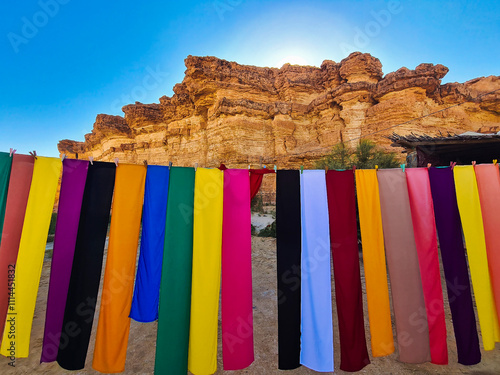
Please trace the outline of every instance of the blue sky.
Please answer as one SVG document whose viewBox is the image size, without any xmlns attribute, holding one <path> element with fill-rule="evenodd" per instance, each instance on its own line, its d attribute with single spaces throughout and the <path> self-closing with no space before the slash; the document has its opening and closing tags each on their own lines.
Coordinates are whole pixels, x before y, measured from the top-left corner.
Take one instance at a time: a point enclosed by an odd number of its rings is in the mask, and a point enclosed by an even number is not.
<svg viewBox="0 0 500 375">
<path fill-rule="evenodd" d="M 422 0 L 398 1 L 262 1 L 240 0 L 184 1 L 139 1 L 123 0 L 119 2 L 85 0 L 27 0 L 23 1 L 1 1 L 0 9 L 0 152 L 13 147 L 24 153 L 34 149 L 41 155 L 58 156 L 57 143 L 60 139 L 83 140 L 84 134 L 90 132 L 97 113 L 122 114 L 121 107 L 137 100 L 146 103 L 157 102 L 162 95 L 172 96 L 172 85 L 182 81 L 184 73 L 184 58 L 189 55 L 211 55 L 243 64 L 278 67 L 287 62 L 319 66 L 324 59 L 339 61 L 355 50 L 370 53 L 382 61 L 384 74 L 405 66 L 413 70 L 420 63 L 441 63 L 451 69 L 442 82 L 463 82 L 476 77 L 500 74 L 500 1 L 426 1 Z"/>
</svg>

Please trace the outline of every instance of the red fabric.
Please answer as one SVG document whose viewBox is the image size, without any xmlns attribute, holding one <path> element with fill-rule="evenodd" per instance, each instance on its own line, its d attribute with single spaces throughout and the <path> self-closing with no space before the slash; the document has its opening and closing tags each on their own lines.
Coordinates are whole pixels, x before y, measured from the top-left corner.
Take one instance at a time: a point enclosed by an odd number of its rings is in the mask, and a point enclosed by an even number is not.
<svg viewBox="0 0 500 375">
<path fill-rule="evenodd" d="M 328 171 L 326 177 L 329 216 L 330 234 L 334 273 L 336 300 L 339 328 L 341 355 L 340 369 L 351 372 L 358 371 L 370 363 L 366 343 L 364 324 L 362 295 L 357 235 L 354 177 L 353 169 L 344 171 Z"/>
<path fill-rule="evenodd" d="M 275 171 L 271 169 L 267 169 L 263 168 L 264 169 L 250 169 L 250 190 L 251 200 L 255 197 L 259 190 L 262 183 L 263 177 L 264 174 L 273 173 L 275 173 Z"/>
<path fill-rule="evenodd" d="M 8 309 L 9 299 L 9 272 L 16 263 L 23 225 L 31 183 L 34 164 L 34 158 L 29 155 L 14 154 L 11 169 L 8 192 L 5 211 L 5 218 L 0 249 L 0 335 L 3 333 Z"/>
<path fill-rule="evenodd" d="M 414 233 L 418 256 L 428 323 L 431 358 L 431 362 L 435 364 L 448 364 L 447 337 L 439 264 L 436 229 L 433 204 L 427 168 L 411 168 L 406 170 L 406 174 Z"/>
</svg>

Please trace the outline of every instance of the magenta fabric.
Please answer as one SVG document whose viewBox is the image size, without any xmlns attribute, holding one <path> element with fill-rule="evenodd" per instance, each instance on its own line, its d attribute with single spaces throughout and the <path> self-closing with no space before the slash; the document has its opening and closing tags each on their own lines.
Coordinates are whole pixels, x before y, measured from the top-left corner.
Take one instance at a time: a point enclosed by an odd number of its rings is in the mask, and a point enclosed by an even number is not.
<svg viewBox="0 0 500 375">
<path fill-rule="evenodd" d="M 223 216 L 222 251 L 222 281 L 221 304 L 222 330 L 223 360 L 224 370 L 238 370 L 248 367 L 254 360 L 252 293 L 251 235 L 250 186 L 250 182 L 248 170 L 225 169 L 224 174 Z"/>
<path fill-rule="evenodd" d="M 78 229 L 82 202 L 88 168 L 88 161 L 80 160 L 64 159 L 57 219 L 52 260 L 46 313 L 46 317 L 42 351 L 40 362 L 54 362 L 57 358 L 58 350 L 62 328 L 68 290 L 72 267 Z"/>
<path fill-rule="evenodd" d="M 428 172 L 428 168 L 411 168 L 406 170 L 406 174 L 415 241 L 419 260 L 420 271 L 428 321 L 431 359 L 431 363 L 444 365 L 448 363 L 447 336 L 439 263 L 436 228 L 433 204 Z"/>
</svg>

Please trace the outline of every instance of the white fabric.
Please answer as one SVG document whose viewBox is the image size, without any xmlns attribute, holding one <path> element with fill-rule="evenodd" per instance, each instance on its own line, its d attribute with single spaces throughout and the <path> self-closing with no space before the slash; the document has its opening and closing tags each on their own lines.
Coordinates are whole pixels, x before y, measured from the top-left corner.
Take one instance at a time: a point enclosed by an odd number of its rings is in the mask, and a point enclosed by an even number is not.
<svg viewBox="0 0 500 375">
<path fill-rule="evenodd" d="M 329 222 L 326 185 L 325 170 L 306 170 L 300 175 L 301 195 L 301 225 L 302 243 L 301 266 L 301 342 L 300 363 L 316 371 L 327 372 L 334 371 L 332 304 L 330 251 Z"/>
</svg>

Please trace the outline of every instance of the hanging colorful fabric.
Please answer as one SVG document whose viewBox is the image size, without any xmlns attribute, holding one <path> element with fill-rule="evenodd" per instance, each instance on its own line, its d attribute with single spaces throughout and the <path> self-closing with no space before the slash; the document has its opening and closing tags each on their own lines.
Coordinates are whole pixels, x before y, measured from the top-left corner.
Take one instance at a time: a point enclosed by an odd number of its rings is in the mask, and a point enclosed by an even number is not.
<svg viewBox="0 0 500 375">
<path fill-rule="evenodd" d="M 24 358 L 28 356 L 31 330 L 38 289 L 43 263 L 48 232 L 59 178 L 61 170 L 61 160 L 57 158 L 38 157 L 35 161 L 32 180 L 23 226 L 14 278 L 15 290 L 8 310 L 7 321 L 8 326 L 4 331 L 0 352 L 2 355 L 19 358 Z M 16 338 L 9 338 L 9 330 L 14 330 Z"/>
<path fill-rule="evenodd" d="M 151 322 L 158 319 L 159 292 L 161 277 L 165 231 L 165 226 L 169 180 L 169 167 L 149 165 L 147 169 L 142 220 L 142 229 L 139 259 L 132 303 L 130 314 L 130 318 L 140 322 Z"/>
<path fill-rule="evenodd" d="M 489 269 L 497 316 L 498 319 L 500 312 L 500 232 L 498 229 L 498 214 L 500 211 L 500 175 L 498 165 L 488 164 L 475 165 L 475 171 L 477 182 L 484 228 L 485 239 Z"/>
<path fill-rule="evenodd" d="M 301 363 L 313 370 L 325 372 L 334 370 L 332 305 L 330 247 L 328 219 L 328 206 L 325 173 L 323 170 L 308 170 L 302 172 L 300 176 L 301 200 L 301 215 L 302 223 L 301 227 L 302 239 L 301 272 L 301 345 L 300 359 Z"/>
<path fill-rule="evenodd" d="M 330 232 L 330 243 L 332 254 L 335 284 L 335 290 L 339 328 L 341 359 L 340 370 L 352 372 L 359 371 L 370 363 L 366 343 L 363 313 L 363 305 L 359 259 L 357 233 L 354 174 L 353 170 L 339 171 L 329 170 L 326 175 L 326 179 Z"/>
<path fill-rule="evenodd" d="M 146 173 L 147 169 L 141 165 L 120 164 L 116 170 L 115 186 L 113 199 L 109 241 L 100 309 L 92 367 L 99 372 L 108 373 L 122 372 L 125 368 L 130 322 L 129 314 L 132 302 L 137 252 L 141 223 L 141 218 L 144 195 Z"/>
<path fill-rule="evenodd" d="M 225 169 L 224 174 L 222 249 L 222 277 L 221 302 L 223 361 L 224 370 L 239 370 L 248 367 L 254 359 L 253 322 L 252 291 L 251 228 L 250 193 L 250 178 L 247 170 Z"/>
<path fill-rule="evenodd" d="M 59 346 L 67 295 L 71 273 L 84 189 L 88 168 L 89 161 L 64 159 L 55 235 L 47 302 L 45 326 L 41 359 L 40 362 L 52 362 L 56 360 Z"/>
<path fill-rule="evenodd" d="M 384 169 L 377 172 L 379 187 L 384 236 L 391 287 L 392 296 L 400 361 L 408 363 L 420 363 L 430 361 L 429 333 L 417 253 L 414 235 L 405 173 L 400 169 Z"/>
<path fill-rule="evenodd" d="M 192 292 L 188 368 L 194 375 L 214 373 L 217 369 L 217 345 L 218 311 L 221 270 L 222 225 L 223 205 L 223 172 L 217 169 L 198 168 L 196 172 L 194 202 Z"/>
<path fill-rule="evenodd" d="M 2 234 L 2 240 L 0 246 L 0 280 L 4 280 L 0 288 L 0 336 L 2 338 L 7 314 L 10 296 L 14 279 L 14 274 L 25 214 L 31 184 L 34 162 L 34 158 L 30 155 L 13 154 L 12 160 L 11 171 L 9 181 L 9 188 L 6 201 L 5 218 Z"/>
<path fill-rule="evenodd" d="M 456 198 L 455 187 L 452 168 L 429 168 L 429 175 L 440 250 L 447 287 L 448 299 L 451 311 L 458 357 L 458 362 L 465 365 L 473 365 L 480 362 L 481 356 L 472 299 L 468 272 L 459 214 Z"/>
<path fill-rule="evenodd" d="M 360 226 L 362 242 L 363 260 L 371 338 L 372 355 L 376 357 L 385 356 L 394 352 L 394 347 L 388 287 L 383 233 L 379 193 L 376 170 L 361 170 L 357 169 L 355 173 Z"/>
<path fill-rule="evenodd" d="M 12 163 L 12 158 L 9 153 L 0 152 L 0 244 L 1 244 L 5 213 L 7 197 L 8 192 L 11 169 Z"/>
<path fill-rule="evenodd" d="M 277 295 L 278 317 L 278 369 L 283 370 L 291 370 L 300 366 L 300 356 L 301 276 L 301 230 L 300 175 L 298 170 L 278 170 L 276 180 L 276 237 L 277 243 Z"/>
<path fill-rule="evenodd" d="M 457 201 L 465 239 L 470 271 L 474 293 L 483 344 L 485 350 L 493 350 L 496 342 L 500 342 L 500 330 L 490 280 L 482 216 L 476 180 L 473 166 L 455 166 L 453 170 L 456 189 Z"/>
<path fill-rule="evenodd" d="M 155 367 L 155 374 L 186 374 L 188 370 L 188 359 L 191 295 L 193 236 L 193 218 L 194 196 L 195 172 L 194 168 L 171 167 L 169 180 L 168 201 L 166 215 L 164 251 L 160 292 Z"/>
<path fill-rule="evenodd" d="M 85 185 L 72 269 L 67 297 L 57 360 L 60 366 L 68 370 L 78 370 L 84 368 L 90 339 L 101 275 L 104 248 L 110 215 L 111 201 L 112 201 L 116 167 L 114 163 L 99 162 L 95 161 L 88 168 L 87 179 Z"/>
<path fill-rule="evenodd" d="M 418 255 L 428 322 L 430 344 L 431 362 L 435 364 L 448 364 L 447 336 L 439 262 L 436 229 L 434 217 L 434 210 L 427 168 L 408 168 L 406 173 L 415 240 Z"/>
</svg>

